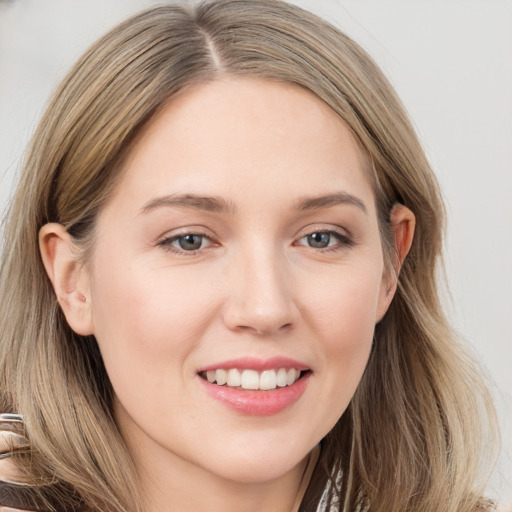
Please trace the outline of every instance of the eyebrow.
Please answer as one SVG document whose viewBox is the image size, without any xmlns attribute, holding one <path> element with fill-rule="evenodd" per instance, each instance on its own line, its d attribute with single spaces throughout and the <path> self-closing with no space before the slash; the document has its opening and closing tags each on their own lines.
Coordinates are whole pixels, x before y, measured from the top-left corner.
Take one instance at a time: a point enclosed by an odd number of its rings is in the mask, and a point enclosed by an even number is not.
<svg viewBox="0 0 512 512">
<path fill-rule="evenodd" d="M 158 197 L 151 200 L 141 208 L 141 213 L 147 213 L 150 211 L 160 207 L 172 207 L 196 209 L 209 212 L 220 213 L 234 213 L 235 209 L 236 209 L 233 203 L 227 201 L 220 197 L 212 196 L 202 196 L 194 194 L 175 194 Z"/>
<path fill-rule="evenodd" d="M 141 213 L 145 214 L 157 208 L 164 207 L 173 207 L 195 209 L 215 213 L 235 213 L 236 209 L 235 204 L 220 197 L 216 196 L 204 196 L 193 194 L 173 194 L 155 198 L 146 203 L 141 209 Z M 365 213 L 367 213 L 366 207 L 363 201 L 354 195 L 344 192 L 311 197 L 307 196 L 300 198 L 294 205 L 295 209 L 303 211 L 327 208 L 343 204 L 356 206 Z"/>
<path fill-rule="evenodd" d="M 294 207 L 299 210 L 313 210 L 327 208 L 342 204 L 352 205 L 357 207 L 365 213 L 367 213 L 367 209 L 363 201 L 354 195 L 344 192 L 330 194 L 313 197 L 304 197 L 299 199 Z"/>
</svg>

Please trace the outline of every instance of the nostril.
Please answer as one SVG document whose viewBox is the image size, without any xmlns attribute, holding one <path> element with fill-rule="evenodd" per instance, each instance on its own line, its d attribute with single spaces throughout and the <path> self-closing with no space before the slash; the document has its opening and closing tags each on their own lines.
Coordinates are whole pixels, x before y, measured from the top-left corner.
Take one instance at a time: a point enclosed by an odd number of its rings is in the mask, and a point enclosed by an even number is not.
<svg viewBox="0 0 512 512">
<path fill-rule="evenodd" d="M 284 332 L 289 331 L 292 327 L 292 323 L 287 323 L 275 328 L 272 326 L 268 326 L 268 328 L 260 326 L 259 327 L 245 326 L 240 326 L 240 329 L 249 332 L 251 331 L 256 334 L 260 336 L 265 336 L 284 333 Z"/>
<path fill-rule="evenodd" d="M 257 290 L 252 290 L 252 294 L 248 291 L 233 294 L 225 303 L 222 312 L 224 323 L 231 331 L 250 333 L 261 336 L 281 334 L 289 331 L 295 323 L 299 315 L 297 306 L 292 299 L 284 294 L 279 295 L 275 294 L 258 292 Z"/>
</svg>

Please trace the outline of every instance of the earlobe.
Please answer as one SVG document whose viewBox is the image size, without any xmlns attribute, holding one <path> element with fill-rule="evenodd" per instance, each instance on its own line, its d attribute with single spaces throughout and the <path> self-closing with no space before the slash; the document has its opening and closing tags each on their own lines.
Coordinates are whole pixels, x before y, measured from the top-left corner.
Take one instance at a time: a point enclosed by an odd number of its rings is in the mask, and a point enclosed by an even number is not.
<svg viewBox="0 0 512 512">
<path fill-rule="evenodd" d="M 75 245 L 67 230 L 59 223 L 50 223 L 43 226 L 39 233 L 39 245 L 43 263 L 56 295 L 58 301 L 70 326 L 77 334 L 86 335 L 93 334 L 91 301 L 90 296 L 90 286 L 89 277 L 83 266 L 76 258 Z"/>
<path fill-rule="evenodd" d="M 377 322 L 381 320 L 386 312 L 396 291 L 400 270 L 405 259 L 411 248 L 414 236 L 415 226 L 415 216 L 411 210 L 405 206 L 397 203 L 393 207 L 390 215 L 390 219 L 393 247 L 393 253 L 392 268 L 386 269 L 383 277 Z"/>
</svg>

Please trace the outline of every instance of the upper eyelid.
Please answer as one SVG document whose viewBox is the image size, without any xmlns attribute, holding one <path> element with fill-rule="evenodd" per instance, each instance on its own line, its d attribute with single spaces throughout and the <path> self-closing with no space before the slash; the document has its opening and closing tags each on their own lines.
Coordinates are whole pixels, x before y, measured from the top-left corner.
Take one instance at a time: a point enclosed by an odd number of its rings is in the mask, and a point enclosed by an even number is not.
<svg viewBox="0 0 512 512">
<path fill-rule="evenodd" d="M 355 243 L 351 237 L 336 230 L 329 229 L 331 230 L 315 230 L 308 232 L 301 236 L 296 239 L 299 242 L 305 238 L 313 234 L 318 233 L 325 233 L 333 236 L 337 239 L 339 243 L 347 245 L 352 245 Z"/>
<path fill-rule="evenodd" d="M 156 245 L 161 245 L 165 242 L 173 241 L 182 237 L 189 235 L 196 235 L 204 237 L 213 243 L 221 243 L 216 240 L 216 236 L 208 229 L 202 226 L 192 227 L 183 226 L 174 230 L 169 231 L 155 239 Z M 327 225 L 319 223 L 306 226 L 299 230 L 292 238 L 292 244 L 311 234 L 316 233 L 331 233 L 339 237 L 344 238 L 352 242 L 355 241 L 351 232 L 347 229 L 340 226 Z M 174 231 L 179 231 L 176 233 L 171 233 Z"/>
<path fill-rule="evenodd" d="M 210 242 L 214 242 L 213 241 L 212 237 L 205 233 L 201 232 L 193 231 L 188 231 L 190 232 L 185 232 L 174 235 L 169 235 L 165 236 L 165 235 L 157 240 L 157 244 L 161 244 L 165 242 L 172 242 L 181 238 L 191 235 L 200 236 L 210 241 Z"/>
<path fill-rule="evenodd" d="M 337 230 L 331 229 L 318 229 L 314 230 L 308 231 L 302 235 L 297 238 L 301 239 L 310 235 L 319 233 L 332 234 L 345 238 L 349 238 L 349 235 Z"/>
<path fill-rule="evenodd" d="M 296 239 L 304 238 L 303 237 L 313 233 L 333 233 L 351 240 L 355 239 L 354 238 L 353 234 L 346 228 L 339 226 L 327 225 L 319 223 L 320 224 L 312 224 L 307 226 L 303 228 L 296 234 Z"/>
<path fill-rule="evenodd" d="M 216 238 L 211 232 L 212 231 L 202 226 L 195 226 L 191 227 L 187 226 L 182 226 L 184 227 L 180 227 L 168 230 L 161 235 L 155 238 L 155 244 L 165 240 L 174 239 L 189 235 L 198 235 L 206 237 L 210 239 Z"/>
</svg>

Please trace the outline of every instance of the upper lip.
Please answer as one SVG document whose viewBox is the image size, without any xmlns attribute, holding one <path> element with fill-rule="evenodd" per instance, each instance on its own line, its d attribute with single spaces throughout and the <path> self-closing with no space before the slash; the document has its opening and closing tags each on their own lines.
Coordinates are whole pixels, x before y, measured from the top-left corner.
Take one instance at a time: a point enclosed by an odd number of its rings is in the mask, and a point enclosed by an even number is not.
<svg viewBox="0 0 512 512">
<path fill-rule="evenodd" d="M 246 357 L 240 358 L 217 362 L 203 367 L 198 370 L 198 373 L 207 371 L 211 371 L 219 369 L 231 369 L 235 368 L 240 370 L 249 369 L 260 371 L 283 368 L 287 369 L 294 368 L 303 371 L 310 369 L 307 365 L 293 359 L 286 357 L 278 356 L 266 359 L 262 359 L 253 357 Z"/>
</svg>

